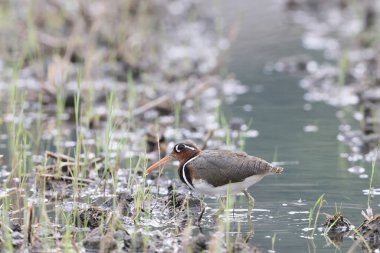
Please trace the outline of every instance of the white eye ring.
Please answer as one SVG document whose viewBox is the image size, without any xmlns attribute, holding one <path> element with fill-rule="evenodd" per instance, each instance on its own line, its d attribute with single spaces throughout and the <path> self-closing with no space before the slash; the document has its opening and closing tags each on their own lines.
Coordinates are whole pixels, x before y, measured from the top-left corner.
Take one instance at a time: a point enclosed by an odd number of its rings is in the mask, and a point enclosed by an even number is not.
<svg viewBox="0 0 380 253">
<path fill-rule="evenodd" d="M 175 150 L 178 154 L 179 153 L 185 149 L 186 148 L 191 150 L 195 150 L 196 149 L 192 147 L 185 144 L 179 144 L 175 146 Z M 178 148 L 181 146 L 181 149 Z"/>
<path fill-rule="evenodd" d="M 175 150 L 178 154 L 179 153 L 185 149 L 186 145 L 182 144 L 179 144 L 175 146 Z M 181 149 L 178 148 L 181 146 Z"/>
</svg>

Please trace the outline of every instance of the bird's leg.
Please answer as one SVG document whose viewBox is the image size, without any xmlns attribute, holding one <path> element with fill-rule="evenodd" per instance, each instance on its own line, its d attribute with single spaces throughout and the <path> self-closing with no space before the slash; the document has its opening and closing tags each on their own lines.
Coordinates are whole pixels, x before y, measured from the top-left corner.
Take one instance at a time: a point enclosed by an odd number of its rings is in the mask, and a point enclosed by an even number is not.
<svg viewBox="0 0 380 253">
<path fill-rule="evenodd" d="M 248 209 L 250 214 L 251 210 L 252 211 L 254 206 L 255 200 L 247 191 L 248 190 L 243 190 L 244 195 L 248 198 L 249 203 L 248 207 L 250 208 Z"/>
<path fill-rule="evenodd" d="M 197 222 L 198 226 L 200 226 L 201 221 L 206 208 L 207 207 L 203 207 L 200 214 L 199 214 Z"/>
<path fill-rule="evenodd" d="M 244 190 L 243 192 L 244 194 L 248 199 L 248 210 L 247 214 L 248 222 L 250 229 L 251 233 L 254 233 L 253 223 L 251 219 L 251 213 L 253 209 L 255 201 L 253 197 L 246 191 L 248 190 Z"/>
<path fill-rule="evenodd" d="M 221 213 L 222 214 L 224 212 L 225 206 L 223 201 L 223 197 L 221 197 L 218 199 L 219 205 L 219 207 L 216 213 L 213 214 L 214 218 L 217 219 Z"/>
<path fill-rule="evenodd" d="M 200 223 L 201 221 L 206 208 L 206 203 L 205 205 L 204 201 L 203 197 L 202 197 L 200 205 L 200 209 L 201 211 L 198 217 L 197 222 L 198 226 L 200 226 Z"/>
</svg>

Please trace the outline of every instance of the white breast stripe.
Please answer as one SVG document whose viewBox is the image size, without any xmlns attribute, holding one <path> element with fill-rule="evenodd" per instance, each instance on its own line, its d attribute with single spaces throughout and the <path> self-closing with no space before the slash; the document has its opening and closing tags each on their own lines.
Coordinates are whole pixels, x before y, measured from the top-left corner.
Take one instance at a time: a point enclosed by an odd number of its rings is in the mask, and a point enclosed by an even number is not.
<svg viewBox="0 0 380 253">
<path fill-rule="evenodd" d="M 187 185 L 193 190 L 195 190 L 195 188 L 191 185 L 186 177 L 185 170 L 186 165 L 193 160 L 199 156 L 199 155 L 196 156 L 190 159 L 183 165 L 182 170 L 182 175 Z"/>
</svg>

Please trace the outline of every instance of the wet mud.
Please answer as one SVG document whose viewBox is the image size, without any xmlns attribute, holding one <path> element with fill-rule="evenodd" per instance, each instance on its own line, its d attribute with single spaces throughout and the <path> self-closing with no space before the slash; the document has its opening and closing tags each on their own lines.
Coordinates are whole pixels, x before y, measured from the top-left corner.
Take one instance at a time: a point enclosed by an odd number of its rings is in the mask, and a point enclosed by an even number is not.
<svg viewBox="0 0 380 253">
<path fill-rule="evenodd" d="M 200 214 L 206 205 L 200 197 L 194 196 L 176 178 L 156 172 L 147 176 L 143 173 L 149 164 L 166 154 L 178 140 L 191 139 L 204 147 L 238 149 L 241 138 L 249 135 L 247 123 L 227 120 L 220 109 L 224 98 L 233 101 L 236 96 L 245 92 L 247 88 L 231 76 L 219 75 L 223 60 L 223 52 L 229 48 L 230 39 L 216 29 L 220 25 L 212 8 L 204 9 L 199 1 L 114 1 L 111 6 L 107 1 L 99 0 L 89 4 L 82 2 L 37 1 L 27 6 L 20 1 L 0 3 L 14 28 L 2 23 L 1 36 L 9 38 L 0 47 L 0 128 L 3 132 L 1 140 L 6 142 L 6 154 L 0 153 L 1 176 L 0 181 L 4 187 L 0 195 L 1 224 L 0 229 L 0 251 L 31 252 L 184 252 L 188 249 L 198 253 L 213 247 L 225 249 L 236 246 L 235 252 L 249 252 L 250 246 L 246 243 L 236 244 L 232 241 L 223 245 L 211 234 L 203 234 L 198 227 Z M 29 18 L 24 15 L 19 16 L 18 12 L 29 13 Z M 204 216 L 209 220 L 210 210 Z"/>
</svg>

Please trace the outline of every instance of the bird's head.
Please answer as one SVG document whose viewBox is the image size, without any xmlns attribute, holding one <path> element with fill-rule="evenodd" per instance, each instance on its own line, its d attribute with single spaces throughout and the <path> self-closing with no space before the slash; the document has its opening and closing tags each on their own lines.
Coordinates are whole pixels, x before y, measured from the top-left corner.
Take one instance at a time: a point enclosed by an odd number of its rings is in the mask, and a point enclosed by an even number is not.
<svg viewBox="0 0 380 253">
<path fill-rule="evenodd" d="M 175 144 L 171 153 L 152 165 L 145 172 L 146 174 L 150 173 L 150 172 L 161 165 L 166 165 L 169 161 L 173 160 L 177 160 L 181 163 L 186 161 L 198 154 L 201 151 L 193 142 L 189 141 L 185 141 L 180 143 Z"/>
</svg>

